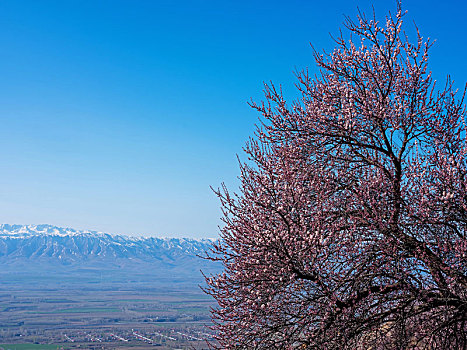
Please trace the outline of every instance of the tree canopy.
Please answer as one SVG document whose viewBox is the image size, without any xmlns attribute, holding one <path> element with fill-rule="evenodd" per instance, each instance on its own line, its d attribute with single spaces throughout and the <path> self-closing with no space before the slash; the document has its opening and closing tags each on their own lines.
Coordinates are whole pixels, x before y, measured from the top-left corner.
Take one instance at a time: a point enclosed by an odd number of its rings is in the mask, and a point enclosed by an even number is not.
<svg viewBox="0 0 467 350">
<path fill-rule="evenodd" d="M 262 123 L 245 147 L 248 161 L 241 164 L 241 186 L 239 194 L 232 194 L 225 186 L 216 192 L 221 199 L 225 225 L 210 258 L 221 261 L 225 268 L 222 274 L 207 277 L 207 292 L 217 300 L 218 307 L 212 312 L 218 342 L 213 348 L 230 349 L 467 349 L 467 215 L 466 110 L 463 101 L 465 93 L 455 91 L 450 80 L 443 86 L 436 85 L 428 68 L 430 43 L 417 32 L 416 40 L 412 43 L 402 28 L 404 13 L 399 5 L 395 14 L 389 14 L 382 23 L 361 13 L 355 21 L 346 18 L 344 32 L 335 41 L 336 48 L 330 53 L 313 51 L 321 73 L 312 77 L 306 70 L 297 74 L 300 99 L 291 103 L 286 102 L 281 89 L 271 84 L 265 86 L 265 102 L 250 104 L 262 114 Z"/>
</svg>

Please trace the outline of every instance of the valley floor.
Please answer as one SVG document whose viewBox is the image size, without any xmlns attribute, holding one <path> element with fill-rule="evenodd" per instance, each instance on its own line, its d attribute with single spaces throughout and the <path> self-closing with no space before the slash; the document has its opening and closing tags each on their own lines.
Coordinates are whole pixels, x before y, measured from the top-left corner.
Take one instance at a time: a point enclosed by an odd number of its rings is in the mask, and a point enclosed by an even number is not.
<svg viewBox="0 0 467 350">
<path fill-rule="evenodd" d="M 210 321 L 209 310 L 214 304 L 213 300 L 202 292 L 195 283 L 170 284 L 153 281 L 143 281 L 114 280 L 102 281 L 91 279 L 64 282 L 51 277 L 38 280 L 33 276 L 20 278 L 9 275 L 0 275 L 2 282 L 0 286 L 0 349 L 22 350 L 35 349 L 120 349 L 207 349 L 206 339 L 212 339 L 212 333 L 207 327 Z"/>
</svg>

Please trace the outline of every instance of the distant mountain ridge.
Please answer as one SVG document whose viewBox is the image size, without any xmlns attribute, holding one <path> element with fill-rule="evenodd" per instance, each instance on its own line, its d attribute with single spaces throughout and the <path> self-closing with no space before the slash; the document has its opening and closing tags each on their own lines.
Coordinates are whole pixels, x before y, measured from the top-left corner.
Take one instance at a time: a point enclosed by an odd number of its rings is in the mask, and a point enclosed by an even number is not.
<svg viewBox="0 0 467 350">
<path fill-rule="evenodd" d="M 15 237 L 22 237 L 46 235 L 59 236 L 78 236 L 82 235 L 95 236 L 102 236 L 123 237 L 130 240 L 137 240 L 146 239 L 149 237 L 137 236 L 130 236 L 118 234 L 107 233 L 91 230 L 79 230 L 71 228 L 67 228 L 46 224 L 32 225 L 10 224 L 0 224 L 0 237 L 4 236 Z M 192 241 L 211 242 L 215 239 L 207 238 L 202 239 L 190 238 L 155 237 L 154 237 L 149 238 L 154 238 L 168 240 L 174 240 L 179 239 Z"/>
<path fill-rule="evenodd" d="M 48 235 L 59 236 L 69 236 L 84 235 L 101 236 L 106 234 L 95 231 L 85 230 L 77 230 L 70 228 L 64 228 L 46 224 L 36 225 L 0 224 L 0 237 L 4 237 L 23 238 L 33 236 L 42 236 Z"/>
<path fill-rule="evenodd" d="M 112 266 L 117 267 L 132 263 L 148 264 L 156 269 L 173 269 L 198 270 L 208 265 L 206 260 L 201 258 L 211 247 L 214 240 L 206 239 L 172 238 L 140 237 L 131 237 L 110 234 L 93 231 L 84 231 L 47 225 L 18 225 L 0 224 L 0 264 L 4 265 L 25 264 L 37 262 L 55 265 L 69 265 L 80 266 L 92 264 L 104 267 Z"/>
</svg>

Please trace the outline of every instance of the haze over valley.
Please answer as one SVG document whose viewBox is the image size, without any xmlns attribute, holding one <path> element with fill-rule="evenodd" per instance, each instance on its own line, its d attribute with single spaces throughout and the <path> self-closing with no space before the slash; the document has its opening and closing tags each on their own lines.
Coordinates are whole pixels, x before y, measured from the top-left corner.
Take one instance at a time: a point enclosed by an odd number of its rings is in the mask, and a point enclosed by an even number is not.
<svg viewBox="0 0 467 350">
<path fill-rule="evenodd" d="M 169 349 L 180 346 L 186 343 L 195 346 L 202 344 L 201 339 L 210 338 L 209 332 L 204 326 L 209 320 L 209 309 L 214 302 L 199 289 L 204 280 L 201 270 L 207 274 L 220 272 L 220 266 L 201 258 L 214 242 L 208 239 L 156 238 L 129 237 L 89 231 L 83 231 L 46 225 L 14 225 L 2 224 L 0 228 L 0 311 L 0 343 L 34 342 L 59 344 L 68 348 L 82 344 L 106 343 L 109 348 L 120 348 L 134 342 L 134 347 L 158 344 Z"/>
</svg>

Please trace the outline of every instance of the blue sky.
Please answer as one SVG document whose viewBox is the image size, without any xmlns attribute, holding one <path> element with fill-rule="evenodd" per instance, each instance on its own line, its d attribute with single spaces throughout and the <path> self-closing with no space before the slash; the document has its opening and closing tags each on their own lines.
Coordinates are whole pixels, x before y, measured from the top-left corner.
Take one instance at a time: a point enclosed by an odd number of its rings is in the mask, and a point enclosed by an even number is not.
<svg viewBox="0 0 467 350">
<path fill-rule="evenodd" d="M 329 33 L 337 34 L 345 14 L 355 17 L 357 5 L 363 11 L 371 10 L 371 1 L 129 1 L 72 1 L 30 1 L 13 0 L 0 2 L 0 157 L 0 223 L 48 224 L 126 234 L 201 237 L 217 237 L 220 213 L 219 204 L 209 187 L 217 187 L 223 182 L 233 189 L 237 184 L 238 168 L 236 157 L 253 131 L 258 115 L 246 105 L 249 99 L 262 100 L 263 81 L 281 82 L 287 94 L 294 95 L 294 69 L 315 69 L 309 42 L 319 49 L 331 49 L 333 45 Z M 432 51 L 430 67 L 436 79 L 443 80 L 449 72 L 460 87 L 467 81 L 465 59 L 467 48 L 465 19 L 467 7 L 464 1 L 405 1 L 407 28 L 412 28 L 415 20 L 423 35 L 438 40 Z M 374 5 L 379 19 L 396 6 L 394 1 L 380 1 Z"/>
</svg>

